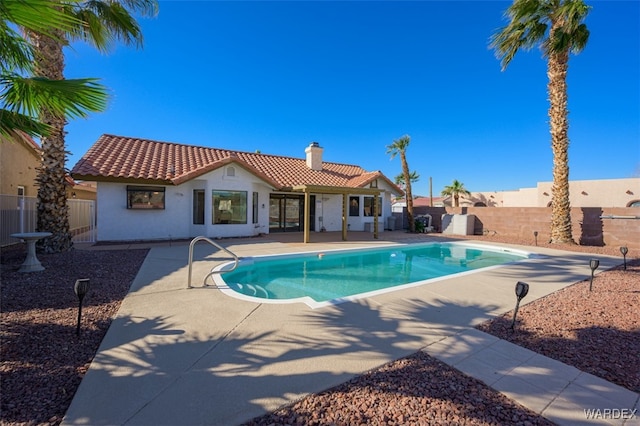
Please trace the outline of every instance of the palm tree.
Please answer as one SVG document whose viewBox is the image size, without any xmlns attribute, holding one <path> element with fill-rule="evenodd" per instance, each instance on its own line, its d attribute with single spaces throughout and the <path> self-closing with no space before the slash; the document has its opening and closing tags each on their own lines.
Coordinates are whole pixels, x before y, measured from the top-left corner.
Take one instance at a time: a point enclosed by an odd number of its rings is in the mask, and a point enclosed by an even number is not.
<svg viewBox="0 0 640 426">
<path fill-rule="evenodd" d="M 548 93 L 550 104 L 549 112 L 552 153 L 554 157 L 553 170 L 551 234 L 551 243 L 574 243 L 572 235 L 569 196 L 568 133 L 567 83 L 569 53 L 579 53 L 587 44 L 589 31 L 583 22 L 591 8 L 581 0 L 517 0 L 507 9 L 506 15 L 510 22 L 493 35 L 490 46 L 496 50 L 496 56 L 501 59 L 502 71 L 506 68 L 520 48 L 529 49 L 540 44 L 544 56 L 547 60 Z"/>
<path fill-rule="evenodd" d="M 410 141 L 410 135 L 405 135 L 393 141 L 393 143 L 387 146 L 387 154 L 389 154 L 392 159 L 399 155 L 400 157 L 405 183 L 405 193 L 407 208 L 407 213 L 409 228 L 409 232 L 415 232 L 415 222 L 413 212 L 413 199 L 411 189 L 411 173 L 409 172 L 409 168 L 406 157 L 406 149 L 408 148 Z"/>
<path fill-rule="evenodd" d="M 70 40 L 85 40 L 101 51 L 108 51 L 117 40 L 140 47 L 143 40 L 141 29 L 132 15 L 133 11 L 145 16 L 155 16 L 158 6 L 155 0 L 93 0 L 75 3 L 55 2 L 56 7 L 81 21 L 82 25 L 75 26 L 70 30 L 52 29 L 49 34 L 36 31 L 28 31 L 28 37 L 35 48 L 34 63 L 35 75 L 52 80 L 63 80 L 64 66 L 63 46 Z M 47 108 L 40 110 L 40 120 L 50 128 L 49 134 L 42 138 L 42 163 L 38 173 L 38 212 L 37 229 L 52 232 L 52 237 L 41 240 L 41 247 L 47 252 L 55 252 L 66 251 L 72 247 L 71 235 L 69 229 L 67 200 L 65 187 L 66 171 L 65 165 L 67 154 L 65 147 L 65 117 Z"/>
<path fill-rule="evenodd" d="M 445 186 L 440 195 L 447 196 L 453 196 L 454 200 L 454 204 L 453 207 L 459 207 L 459 198 L 461 194 L 470 195 L 470 192 L 465 188 L 463 183 L 459 182 L 458 180 L 454 180 L 450 186 Z"/>
<path fill-rule="evenodd" d="M 106 107 L 107 94 L 105 88 L 96 83 L 96 79 L 79 79 L 59 81 L 33 77 L 33 69 L 34 49 L 15 28 L 19 27 L 31 31 L 38 31 L 53 37 L 52 29 L 69 31 L 82 22 L 54 7 L 50 0 L 31 0 L 27 2 L 16 0 L 0 0 L 0 35 L 2 39 L 0 46 L 0 99 L 2 106 L 0 110 L 0 135 L 9 140 L 19 137 L 22 132 L 35 137 L 47 134 L 48 128 L 36 119 L 40 109 L 46 108 L 66 117 L 84 117 L 90 112 L 103 111 Z"/>
<path fill-rule="evenodd" d="M 400 174 L 396 175 L 394 179 L 394 182 L 396 185 L 403 186 L 405 185 L 405 178 L 404 174 L 400 173 Z M 411 173 L 410 171 L 410 179 L 411 183 L 415 183 L 415 182 L 419 181 L 420 177 L 418 173 L 416 171 L 412 171 Z"/>
</svg>

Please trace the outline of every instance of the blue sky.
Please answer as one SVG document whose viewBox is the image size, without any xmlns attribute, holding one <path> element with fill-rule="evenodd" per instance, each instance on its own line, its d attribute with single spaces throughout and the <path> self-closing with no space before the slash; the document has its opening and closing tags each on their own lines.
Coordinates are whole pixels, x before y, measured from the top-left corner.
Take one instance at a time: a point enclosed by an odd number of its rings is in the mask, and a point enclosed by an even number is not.
<svg viewBox="0 0 640 426">
<path fill-rule="evenodd" d="M 379 170 L 392 179 L 401 172 L 400 160 L 386 155 L 386 146 L 407 133 L 412 138 L 407 154 L 410 169 L 419 173 L 420 179 L 414 186 L 414 194 L 429 196 L 429 177 L 433 180 L 433 195 L 457 178 L 471 191 L 494 191 L 533 187 L 540 181 L 551 181 L 553 160 L 549 137 L 546 64 L 538 49 L 520 52 L 504 72 L 487 42 L 493 32 L 507 23 L 502 16 L 510 1 L 350 1 L 287 1 L 277 2 L 161 1 L 157 18 L 141 20 L 145 41 L 143 50 L 120 45 L 105 56 L 80 43 L 67 50 L 66 77 L 99 77 L 112 94 L 107 111 L 67 125 L 70 169 L 103 133 L 252 152 L 301 157 L 311 140 L 324 147 L 324 160 L 359 165 L 370 171 Z M 593 8 L 587 20 L 591 35 L 586 50 L 570 58 L 568 79 L 570 120 L 570 180 L 640 177 L 640 1 L 587 1 Z"/>
</svg>

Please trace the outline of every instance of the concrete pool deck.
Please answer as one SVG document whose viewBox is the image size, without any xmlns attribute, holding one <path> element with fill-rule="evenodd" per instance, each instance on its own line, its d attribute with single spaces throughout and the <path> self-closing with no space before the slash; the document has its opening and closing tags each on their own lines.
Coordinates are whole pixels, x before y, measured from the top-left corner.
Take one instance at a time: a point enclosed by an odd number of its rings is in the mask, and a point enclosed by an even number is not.
<svg viewBox="0 0 640 426">
<path fill-rule="evenodd" d="M 216 265 L 229 260 L 228 256 L 202 241 L 194 250 L 193 288 L 187 290 L 188 242 L 152 244 L 151 249 L 109 329 L 64 418 L 63 424 L 116 425 L 237 425 L 308 395 L 325 390 L 381 365 L 421 350 L 498 390 L 519 403 L 561 425 L 584 424 L 640 424 L 640 409 L 633 419 L 587 420 L 584 410 L 624 410 L 625 414 L 640 407 L 640 395 L 591 375 L 474 329 L 474 325 L 513 309 L 515 305 L 514 286 L 518 280 L 531 284 L 524 304 L 589 277 L 589 258 L 600 259 L 599 272 L 620 263 L 620 258 L 536 248 L 544 256 L 471 275 L 447 279 L 425 285 L 313 310 L 304 304 L 277 304 L 255 303 L 229 297 L 213 287 L 202 287 L 202 278 Z M 312 244 L 301 243 L 302 234 L 272 235 L 258 238 L 216 241 L 240 257 L 429 241 L 434 237 L 386 231 L 375 241 L 370 234 L 351 232 L 348 241 L 339 241 L 340 234 L 312 235 Z M 120 246 L 90 247 L 94 249 L 124 248 Z M 530 251 L 531 247 L 510 246 Z"/>
</svg>

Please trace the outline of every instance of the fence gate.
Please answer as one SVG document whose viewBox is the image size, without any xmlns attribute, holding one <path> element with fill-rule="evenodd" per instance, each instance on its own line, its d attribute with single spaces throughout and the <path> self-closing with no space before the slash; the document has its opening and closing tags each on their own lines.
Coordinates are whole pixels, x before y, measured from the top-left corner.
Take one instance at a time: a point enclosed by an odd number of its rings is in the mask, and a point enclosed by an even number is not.
<svg viewBox="0 0 640 426">
<path fill-rule="evenodd" d="M 37 223 L 37 198 L 9 195 L 0 195 L 0 247 L 17 243 L 20 241 L 10 236 L 14 233 L 27 232 L 35 232 Z M 95 200 L 86 200 L 68 199 L 70 231 L 74 242 L 81 243 L 96 242 L 96 221 Z"/>
<path fill-rule="evenodd" d="M 86 200 L 70 199 L 67 201 L 69 208 L 69 217 L 70 231 L 73 237 L 73 242 L 78 243 L 92 243 L 96 242 L 96 221 L 95 200 Z"/>
</svg>

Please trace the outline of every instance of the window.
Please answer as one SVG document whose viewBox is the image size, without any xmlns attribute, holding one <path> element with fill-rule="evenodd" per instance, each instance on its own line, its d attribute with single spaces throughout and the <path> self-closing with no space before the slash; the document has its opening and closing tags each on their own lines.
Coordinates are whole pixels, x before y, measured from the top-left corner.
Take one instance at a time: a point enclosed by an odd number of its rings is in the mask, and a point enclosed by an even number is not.
<svg viewBox="0 0 640 426">
<path fill-rule="evenodd" d="M 165 209 L 165 187 L 143 186 L 127 186 L 127 209 Z"/>
<path fill-rule="evenodd" d="M 253 222 L 251 222 L 255 224 L 258 223 L 258 192 L 253 192 L 252 202 Z"/>
<path fill-rule="evenodd" d="M 193 224 L 204 225 L 205 221 L 204 202 L 204 197 L 205 193 L 203 189 L 193 189 Z"/>
<path fill-rule="evenodd" d="M 374 208 L 374 197 L 364 197 L 364 216 L 373 216 Z M 382 216 L 382 197 L 378 197 L 378 216 Z"/>
<path fill-rule="evenodd" d="M 226 191 L 212 190 L 212 224 L 247 224 L 247 191 Z"/>
<path fill-rule="evenodd" d="M 358 216 L 360 215 L 359 204 L 359 197 L 354 197 L 353 195 L 349 200 L 349 216 Z"/>
</svg>

